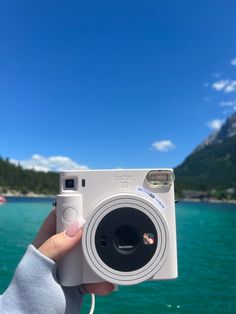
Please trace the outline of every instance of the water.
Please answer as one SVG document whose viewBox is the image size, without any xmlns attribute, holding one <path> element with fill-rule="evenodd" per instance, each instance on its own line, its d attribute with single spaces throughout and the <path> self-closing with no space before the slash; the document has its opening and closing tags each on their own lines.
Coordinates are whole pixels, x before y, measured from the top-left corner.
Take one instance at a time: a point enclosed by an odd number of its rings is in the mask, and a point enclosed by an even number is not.
<svg viewBox="0 0 236 314">
<path fill-rule="evenodd" d="M 96 297 L 96 313 L 147 313 L 151 314 L 158 313 L 180 313 L 185 314 L 196 313 L 236 313 L 236 205 L 214 204 L 194 204 L 184 203 L 177 206 L 178 251 L 179 261 L 179 276 L 177 280 L 157 282 L 150 282 L 128 287 L 120 287 L 118 291 L 106 297 Z M 52 200 L 35 200 L 15 199 L 10 202 L 0 206 L 0 294 L 6 289 L 17 265 L 27 246 L 32 240 L 44 218 L 51 209 Z M 82 312 L 84 314 L 89 312 L 90 298 L 86 296 Z"/>
</svg>

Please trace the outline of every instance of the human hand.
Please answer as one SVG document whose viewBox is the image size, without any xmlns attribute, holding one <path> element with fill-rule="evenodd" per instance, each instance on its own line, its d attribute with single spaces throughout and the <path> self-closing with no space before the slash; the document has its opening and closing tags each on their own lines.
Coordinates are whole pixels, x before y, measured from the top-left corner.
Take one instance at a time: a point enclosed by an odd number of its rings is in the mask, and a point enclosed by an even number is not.
<svg viewBox="0 0 236 314">
<path fill-rule="evenodd" d="M 66 231 L 56 234 L 56 209 L 53 209 L 45 220 L 38 233 L 34 241 L 33 240 L 33 245 L 44 255 L 49 258 L 57 262 L 64 256 L 68 253 L 80 242 L 82 235 L 82 228 L 83 222 L 81 221 L 72 223 Z M 113 291 L 115 287 L 113 284 L 106 282 L 101 283 L 83 284 L 82 289 L 87 293 L 91 293 L 100 295 L 104 295 L 108 294 Z"/>
</svg>

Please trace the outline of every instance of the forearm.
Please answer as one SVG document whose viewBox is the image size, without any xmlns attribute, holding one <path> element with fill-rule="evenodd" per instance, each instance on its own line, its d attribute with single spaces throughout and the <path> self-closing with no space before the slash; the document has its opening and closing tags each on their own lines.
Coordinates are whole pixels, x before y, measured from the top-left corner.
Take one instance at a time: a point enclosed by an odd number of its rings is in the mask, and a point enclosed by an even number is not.
<svg viewBox="0 0 236 314">
<path fill-rule="evenodd" d="M 63 292 L 62 287 L 58 284 L 55 278 L 55 262 L 41 254 L 34 246 L 30 245 L 26 253 L 17 268 L 11 283 L 7 290 L 0 298 L 0 313 L 3 314 L 11 313 L 18 314 L 52 314 L 79 313 L 82 302 L 82 296 L 76 288 L 65 288 Z M 74 312 L 70 312 L 72 308 Z"/>
</svg>

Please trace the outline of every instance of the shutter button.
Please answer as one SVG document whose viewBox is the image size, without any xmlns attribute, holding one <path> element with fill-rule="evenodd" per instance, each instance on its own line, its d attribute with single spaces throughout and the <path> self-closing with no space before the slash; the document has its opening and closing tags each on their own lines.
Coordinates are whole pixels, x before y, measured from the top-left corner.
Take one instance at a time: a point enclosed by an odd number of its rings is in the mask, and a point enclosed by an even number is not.
<svg viewBox="0 0 236 314">
<path fill-rule="evenodd" d="M 77 211 L 73 208 L 71 207 L 69 207 L 65 209 L 63 213 L 63 217 L 65 221 L 70 222 L 74 222 L 72 221 L 76 220 L 77 216 Z"/>
</svg>

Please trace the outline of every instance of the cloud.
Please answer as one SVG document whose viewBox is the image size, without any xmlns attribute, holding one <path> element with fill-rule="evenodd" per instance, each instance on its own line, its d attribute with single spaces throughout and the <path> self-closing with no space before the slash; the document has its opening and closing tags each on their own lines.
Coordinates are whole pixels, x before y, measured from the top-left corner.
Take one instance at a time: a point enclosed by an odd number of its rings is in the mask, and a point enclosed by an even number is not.
<svg viewBox="0 0 236 314">
<path fill-rule="evenodd" d="M 226 108 L 225 110 L 224 108 L 223 114 L 225 115 L 229 115 L 236 111 L 236 100 L 232 100 L 228 101 L 222 101 L 220 104 L 221 106 Z"/>
<path fill-rule="evenodd" d="M 226 93 L 235 92 L 236 90 L 236 80 L 231 80 L 233 81 L 229 81 L 231 82 L 226 86 L 225 91 Z"/>
<path fill-rule="evenodd" d="M 214 119 L 212 120 L 208 122 L 207 121 L 207 125 L 210 129 L 215 130 L 219 130 L 224 122 L 224 120 L 216 119 Z"/>
<path fill-rule="evenodd" d="M 157 141 L 152 144 L 152 148 L 158 151 L 163 152 L 167 152 L 175 148 L 176 147 L 172 142 L 171 140 L 160 140 L 162 141 Z"/>
<path fill-rule="evenodd" d="M 82 165 L 78 164 L 74 161 L 68 157 L 64 156 L 56 156 L 46 157 L 41 155 L 35 154 L 30 158 L 32 159 L 24 160 L 20 160 L 10 159 L 10 162 L 17 165 L 21 165 L 24 169 L 33 169 L 37 171 L 42 171 L 44 172 L 53 171 L 57 172 L 63 170 L 85 169 L 89 169 L 86 165 Z"/>
<path fill-rule="evenodd" d="M 225 91 L 223 92 L 228 93 L 235 92 L 236 90 L 236 80 L 231 80 L 228 79 L 224 80 L 220 80 L 216 82 L 215 81 L 212 85 L 212 88 L 218 91 Z"/>
<path fill-rule="evenodd" d="M 218 81 L 212 84 L 212 86 L 215 90 L 220 91 L 224 89 L 228 83 L 228 80 L 221 80 L 219 81 Z"/>
<path fill-rule="evenodd" d="M 235 58 L 233 59 L 232 59 L 230 63 L 232 64 L 230 65 L 236 66 L 236 58 Z"/>
<path fill-rule="evenodd" d="M 232 107 L 236 106 L 236 100 L 232 100 L 234 101 L 223 101 L 219 104 L 222 106 L 228 107 Z"/>
</svg>

